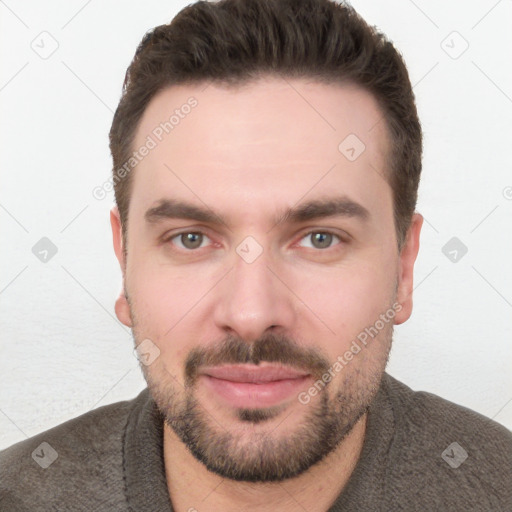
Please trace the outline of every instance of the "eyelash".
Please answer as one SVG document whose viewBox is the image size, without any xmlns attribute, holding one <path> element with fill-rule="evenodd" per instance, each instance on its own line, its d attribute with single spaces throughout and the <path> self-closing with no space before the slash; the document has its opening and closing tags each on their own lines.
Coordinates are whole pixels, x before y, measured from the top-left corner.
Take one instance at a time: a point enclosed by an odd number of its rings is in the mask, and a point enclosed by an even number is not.
<svg viewBox="0 0 512 512">
<path fill-rule="evenodd" d="M 338 245 L 341 243 L 346 243 L 346 240 L 340 235 L 332 231 L 328 230 L 311 230 L 303 235 L 300 239 L 301 242 L 305 238 L 314 234 L 324 234 L 331 235 L 339 240 L 339 243 L 331 246 L 324 249 L 310 248 L 318 252 L 324 252 L 330 249 L 334 249 Z M 185 230 L 171 235 L 167 237 L 163 240 L 163 243 L 166 244 L 170 243 L 173 239 L 177 238 L 184 234 L 198 234 L 210 238 L 206 233 L 200 230 Z M 178 248 L 176 249 L 180 251 L 191 252 L 197 252 L 204 247 L 200 247 L 195 249 Z"/>
</svg>

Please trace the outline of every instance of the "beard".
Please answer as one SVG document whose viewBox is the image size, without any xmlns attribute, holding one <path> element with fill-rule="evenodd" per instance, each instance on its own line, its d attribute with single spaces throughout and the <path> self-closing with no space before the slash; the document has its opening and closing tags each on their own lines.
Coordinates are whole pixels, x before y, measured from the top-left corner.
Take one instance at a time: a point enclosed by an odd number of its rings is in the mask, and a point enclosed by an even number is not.
<svg viewBox="0 0 512 512">
<path fill-rule="evenodd" d="M 224 478 L 247 482 L 278 482 L 295 477 L 305 472 L 333 452 L 352 430 L 356 423 L 367 411 L 378 390 L 388 360 L 394 324 L 390 323 L 371 342 L 371 346 L 362 348 L 355 361 L 349 362 L 318 394 L 317 398 L 304 405 L 304 414 L 285 432 L 277 429 L 288 418 L 285 413 L 290 404 L 261 408 L 236 408 L 237 429 L 230 429 L 220 424 L 201 403 L 198 396 L 197 380 L 201 367 L 225 364 L 258 364 L 262 362 L 278 363 L 307 371 L 317 380 L 333 366 L 318 349 L 306 349 L 287 337 L 270 332 L 251 344 L 231 335 L 214 346 L 193 349 L 186 358 L 182 384 L 166 367 L 161 357 L 149 366 L 141 365 L 150 393 L 167 424 L 195 457 L 210 471 Z M 137 336 L 134 322 L 133 331 L 136 344 L 142 337 Z"/>
</svg>

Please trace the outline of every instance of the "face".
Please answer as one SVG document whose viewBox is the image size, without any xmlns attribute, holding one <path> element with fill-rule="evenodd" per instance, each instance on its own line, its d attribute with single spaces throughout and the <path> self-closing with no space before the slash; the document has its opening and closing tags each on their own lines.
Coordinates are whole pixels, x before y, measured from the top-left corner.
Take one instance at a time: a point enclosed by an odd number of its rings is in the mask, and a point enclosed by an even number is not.
<svg viewBox="0 0 512 512">
<path fill-rule="evenodd" d="M 124 292 L 116 303 L 116 313 L 122 322 L 131 327 L 142 358 L 141 367 L 151 392 L 170 429 L 209 470 L 232 480 L 275 481 L 299 475 L 333 451 L 361 418 L 376 393 L 387 362 L 394 325 L 407 320 L 411 310 L 412 268 L 417 251 L 421 217 L 415 216 L 405 248 L 399 254 L 393 220 L 392 192 L 385 178 L 389 143 L 381 112 L 373 96 L 354 86 L 268 78 L 235 89 L 205 84 L 169 87 L 153 98 L 138 127 L 133 149 L 152 146 L 133 172 L 125 261 L 118 212 L 114 207 L 111 216 L 115 250 L 123 270 Z M 172 126 L 163 124 L 174 114 Z"/>
</svg>

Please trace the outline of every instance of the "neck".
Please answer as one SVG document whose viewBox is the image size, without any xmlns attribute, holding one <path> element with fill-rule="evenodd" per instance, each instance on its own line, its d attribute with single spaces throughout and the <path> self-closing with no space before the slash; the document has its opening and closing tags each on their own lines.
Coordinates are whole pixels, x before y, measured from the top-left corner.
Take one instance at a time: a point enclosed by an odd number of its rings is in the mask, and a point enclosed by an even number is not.
<svg viewBox="0 0 512 512">
<path fill-rule="evenodd" d="M 240 482 L 229 480 L 211 472 L 195 458 L 167 424 L 164 425 L 164 460 L 168 488 L 174 512 L 201 512 L 205 510 L 213 511 L 232 512 L 241 510 L 262 512 L 279 510 L 284 512 L 295 511 L 300 508 L 313 512 L 326 511 L 336 500 L 347 483 L 360 457 L 365 435 L 367 417 L 367 413 L 359 419 L 354 427 L 336 449 L 321 461 L 299 476 L 281 482 L 265 483 Z"/>
</svg>

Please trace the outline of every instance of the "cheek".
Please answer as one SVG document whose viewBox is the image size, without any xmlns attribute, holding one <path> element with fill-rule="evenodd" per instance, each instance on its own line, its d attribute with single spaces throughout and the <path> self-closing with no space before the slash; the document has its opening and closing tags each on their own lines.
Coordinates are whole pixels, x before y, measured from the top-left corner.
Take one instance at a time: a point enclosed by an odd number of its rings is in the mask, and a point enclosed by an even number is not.
<svg viewBox="0 0 512 512">
<path fill-rule="evenodd" d="M 131 299 L 135 320 L 135 334 L 138 341 L 149 337 L 158 347 L 166 368 L 181 379 L 181 370 L 185 359 L 192 349 L 213 338 L 212 329 L 213 308 L 211 292 L 226 270 L 218 265 L 204 266 L 185 265 L 177 266 L 166 262 L 160 253 L 150 251 L 133 254 L 127 269 L 127 286 Z"/>
<path fill-rule="evenodd" d="M 149 338 L 157 344 L 162 352 L 175 351 L 177 345 L 171 342 L 182 329 L 194 307 L 201 295 L 201 291 L 197 286 L 205 286 L 196 279 L 191 279 L 190 275 L 185 276 L 169 266 L 153 265 L 149 261 L 137 260 L 133 258 L 131 267 L 127 268 L 127 278 L 126 283 L 135 319 L 137 338 Z"/>
<path fill-rule="evenodd" d="M 338 344 L 342 342 L 348 342 L 366 327 L 375 323 L 379 316 L 389 308 L 392 302 L 394 287 L 394 277 L 391 272 L 383 270 L 381 266 L 361 265 L 357 268 L 352 267 L 329 272 L 324 275 L 304 276 L 297 280 L 300 286 L 298 295 L 303 299 L 305 304 L 318 318 L 311 316 L 313 322 L 318 323 L 327 336 L 332 336 Z"/>
</svg>

